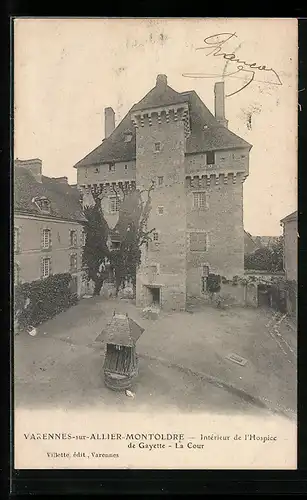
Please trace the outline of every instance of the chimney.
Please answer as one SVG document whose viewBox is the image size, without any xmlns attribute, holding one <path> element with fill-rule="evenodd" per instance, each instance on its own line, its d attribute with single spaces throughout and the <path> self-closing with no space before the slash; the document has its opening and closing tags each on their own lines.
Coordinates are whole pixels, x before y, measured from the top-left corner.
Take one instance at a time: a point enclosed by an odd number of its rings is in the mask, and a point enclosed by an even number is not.
<svg viewBox="0 0 307 500">
<path fill-rule="evenodd" d="M 68 184 L 68 178 L 66 176 L 62 176 L 62 177 L 51 178 L 54 180 L 62 184 Z"/>
<path fill-rule="evenodd" d="M 226 120 L 225 115 L 225 99 L 224 86 L 224 82 L 218 82 L 216 83 L 215 84 L 214 90 L 215 98 L 215 116 L 218 122 L 222 125 L 226 127 L 228 127 L 228 120 Z"/>
<path fill-rule="evenodd" d="M 109 137 L 115 128 L 115 114 L 113 108 L 109 107 L 108 107 L 104 109 L 105 121 L 105 138 Z"/>
<path fill-rule="evenodd" d="M 167 86 L 167 76 L 163 74 L 159 74 L 158 76 L 157 74 L 156 85 L 157 87 L 164 88 Z"/>
<path fill-rule="evenodd" d="M 14 163 L 15 163 L 15 167 L 21 167 L 29 171 L 33 176 L 37 182 L 41 183 L 42 181 L 42 160 L 37 158 L 33 159 L 25 160 L 21 160 L 17 158 Z"/>
</svg>

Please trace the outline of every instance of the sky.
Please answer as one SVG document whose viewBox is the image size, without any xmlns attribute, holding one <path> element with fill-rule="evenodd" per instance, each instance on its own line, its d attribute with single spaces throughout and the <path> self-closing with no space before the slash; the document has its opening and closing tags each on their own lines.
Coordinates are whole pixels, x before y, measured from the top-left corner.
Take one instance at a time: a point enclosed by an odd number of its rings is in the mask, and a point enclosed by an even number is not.
<svg viewBox="0 0 307 500">
<path fill-rule="evenodd" d="M 229 128 L 252 145 L 250 156 L 250 174 L 244 184 L 244 227 L 253 235 L 280 235 L 280 219 L 297 209 L 297 21 L 292 19 L 126 19 L 16 19 L 14 29 L 14 157 L 22 159 L 39 158 L 43 161 L 43 174 L 52 177 L 67 176 L 70 183 L 76 183 L 76 170 L 72 167 L 104 139 L 104 107 L 113 106 L 117 125 L 134 103 L 140 100 L 155 84 L 157 74 L 166 74 L 169 86 L 179 92 L 194 89 L 210 110 L 214 113 L 214 82 L 224 80 L 227 98 L 225 104 Z M 239 63 L 225 59 L 201 48 L 213 42 L 224 40 L 231 35 L 209 38 L 220 33 L 236 34 L 220 47 L 224 53 L 236 55 L 241 61 L 270 70 L 255 69 L 254 81 L 238 92 L 252 76 L 248 65 L 240 66 L 246 71 L 237 73 Z M 223 77 L 223 72 L 236 74 Z"/>
</svg>

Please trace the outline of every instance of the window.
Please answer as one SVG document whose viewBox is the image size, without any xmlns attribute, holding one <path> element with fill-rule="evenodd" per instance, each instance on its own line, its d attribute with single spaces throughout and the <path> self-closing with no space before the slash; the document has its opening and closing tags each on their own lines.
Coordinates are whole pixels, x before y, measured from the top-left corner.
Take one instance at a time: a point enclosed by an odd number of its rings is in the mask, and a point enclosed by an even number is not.
<svg viewBox="0 0 307 500">
<path fill-rule="evenodd" d="M 153 235 L 153 241 L 158 242 L 159 240 L 159 234 L 158 232 L 154 232 Z"/>
<path fill-rule="evenodd" d="M 207 265 L 203 265 L 202 268 L 202 276 L 207 278 L 209 274 L 209 267 Z"/>
<path fill-rule="evenodd" d="M 70 254 L 70 272 L 76 272 L 77 270 L 77 256 L 76 254 L 72 254 L 71 256 Z"/>
<path fill-rule="evenodd" d="M 163 215 L 164 213 L 164 207 L 162 206 L 158 206 L 157 211 L 158 211 L 158 215 Z"/>
<path fill-rule="evenodd" d="M 208 247 L 208 237 L 206 233 L 204 232 L 191 232 L 190 235 L 190 251 L 206 251 Z"/>
<path fill-rule="evenodd" d="M 34 197 L 32 200 L 32 201 L 41 211 L 46 213 L 50 213 L 50 207 L 51 209 L 50 202 L 46 197 Z"/>
<path fill-rule="evenodd" d="M 81 232 L 81 245 L 84 246 L 85 246 L 86 242 L 86 231 L 83 229 Z"/>
<path fill-rule="evenodd" d="M 115 171 L 115 163 L 113 162 L 109 164 L 109 170 L 110 172 Z"/>
<path fill-rule="evenodd" d="M 164 181 L 164 177 L 162 176 L 158 176 L 158 186 L 162 186 Z"/>
<path fill-rule="evenodd" d="M 112 241 L 112 247 L 111 245 L 112 250 L 119 250 L 120 248 L 120 242 L 118 241 Z"/>
<path fill-rule="evenodd" d="M 109 200 L 110 206 L 109 204 L 110 209 L 110 213 L 115 213 L 119 211 L 120 205 L 120 199 L 116 196 L 112 196 L 108 198 L 110 199 Z"/>
<path fill-rule="evenodd" d="M 129 130 L 127 130 L 124 134 L 124 142 L 129 143 L 127 142 L 131 142 L 133 136 L 131 131 Z"/>
<path fill-rule="evenodd" d="M 47 278 L 51 273 L 51 259 L 49 258 L 43 258 L 42 261 L 42 276 L 43 278 Z"/>
<path fill-rule="evenodd" d="M 49 249 L 51 246 L 51 230 L 49 229 L 43 229 L 42 232 L 42 245 L 41 245 L 43 249 Z"/>
<path fill-rule="evenodd" d="M 128 169 L 128 165 L 126 163 L 124 167 L 125 171 L 129 170 Z"/>
<path fill-rule="evenodd" d="M 75 230 L 70 230 L 70 247 L 74 247 L 77 246 L 77 231 Z"/>
<path fill-rule="evenodd" d="M 155 152 L 160 152 L 161 150 L 161 144 L 160 142 L 156 142 L 154 145 Z"/>
<path fill-rule="evenodd" d="M 20 251 L 20 232 L 19 228 L 14 228 L 14 252 L 16 252 L 16 253 Z"/>
<path fill-rule="evenodd" d="M 84 175 L 86 179 L 88 176 L 88 168 L 85 168 L 85 172 Z"/>
<path fill-rule="evenodd" d="M 206 153 L 206 159 L 207 165 L 211 165 L 215 164 L 215 155 L 214 151 L 211 151 Z"/>
<path fill-rule="evenodd" d="M 17 285 L 20 283 L 20 267 L 18 263 L 14 263 L 14 284 Z"/>
<path fill-rule="evenodd" d="M 204 209 L 207 208 L 207 197 L 205 192 L 195 192 L 193 193 L 194 197 L 194 204 L 193 202 L 194 208 L 200 209 Z"/>
<path fill-rule="evenodd" d="M 100 171 L 99 167 L 95 167 L 94 173 L 95 171 L 95 173 L 99 173 Z"/>
<path fill-rule="evenodd" d="M 201 279 L 201 291 L 202 293 L 206 293 L 207 289 L 207 277 L 202 276 Z"/>
</svg>

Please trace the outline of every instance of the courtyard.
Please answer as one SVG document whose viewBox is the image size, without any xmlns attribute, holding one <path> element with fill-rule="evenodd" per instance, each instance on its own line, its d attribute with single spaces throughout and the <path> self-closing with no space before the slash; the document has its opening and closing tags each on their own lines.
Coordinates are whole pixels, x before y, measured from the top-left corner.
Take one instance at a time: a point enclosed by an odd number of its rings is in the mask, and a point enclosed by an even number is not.
<svg viewBox="0 0 307 500">
<path fill-rule="evenodd" d="M 274 412 L 292 419 L 296 417 L 296 334 L 293 327 L 286 318 L 268 309 L 233 308 L 222 310 L 209 306 L 196 306 L 187 312 L 169 313 L 161 312 L 157 320 L 145 319 L 139 309 L 128 299 L 105 299 L 101 297 L 80 300 L 77 305 L 38 327 L 36 337 L 23 333 L 14 337 L 14 390 L 16 407 L 32 407 L 75 408 L 89 405 L 121 411 L 162 411 L 234 413 L 261 413 Z M 140 374 L 132 390 L 134 397 L 127 397 L 124 392 L 112 392 L 104 386 L 102 370 L 105 343 L 95 341 L 115 311 L 127 313 L 146 330 L 137 343 L 137 350 L 140 360 Z M 242 359 L 242 364 L 233 360 Z"/>
</svg>

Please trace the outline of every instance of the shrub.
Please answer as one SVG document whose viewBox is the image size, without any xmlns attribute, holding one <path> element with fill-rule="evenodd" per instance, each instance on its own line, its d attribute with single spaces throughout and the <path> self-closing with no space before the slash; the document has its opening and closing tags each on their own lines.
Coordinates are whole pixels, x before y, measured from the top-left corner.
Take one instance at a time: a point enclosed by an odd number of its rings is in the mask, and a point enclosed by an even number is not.
<svg viewBox="0 0 307 500">
<path fill-rule="evenodd" d="M 209 274 L 207 280 L 207 289 L 210 294 L 213 294 L 219 292 L 221 288 L 221 276 L 219 275 L 213 274 Z"/>
<path fill-rule="evenodd" d="M 30 325 L 36 326 L 53 317 L 60 312 L 77 303 L 78 297 L 71 290 L 71 277 L 70 273 L 52 275 L 45 279 L 22 284 L 16 286 L 14 296 L 15 312 L 15 316 L 21 329 L 24 329 Z"/>
</svg>

